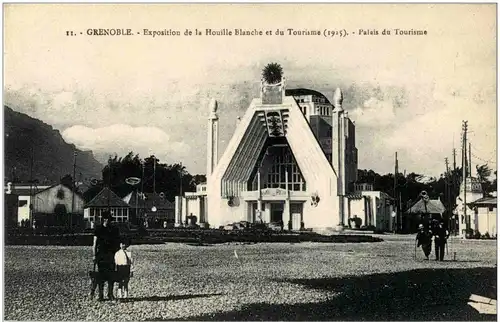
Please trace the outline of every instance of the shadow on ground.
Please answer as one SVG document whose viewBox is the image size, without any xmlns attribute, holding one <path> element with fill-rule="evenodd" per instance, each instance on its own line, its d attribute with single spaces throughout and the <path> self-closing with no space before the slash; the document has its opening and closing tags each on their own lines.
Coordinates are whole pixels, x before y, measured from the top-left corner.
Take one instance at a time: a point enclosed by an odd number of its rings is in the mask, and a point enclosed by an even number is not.
<svg viewBox="0 0 500 322">
<path fill-rule="evenodd" d="M 215 246 L 214 244 L 200 243 L 190 242 L 192 243 L 185 243 L 185 245 L 199 247 L 211 247 Z"/>
<path fill-rule="evenodd" d="M 481 315 L 474 309 L 467 304 L 470 295 L 475 294 L 496 299 L 496 285 L 497 277 L 496 268 L 448 269 L 420 269 L 410 271 L 338 278 L 282 280 L 280 282 L 299 284 L 309 288 L 339 292 L 339 296 L 334 296 L 320 303 L 304 303 L 292 305 L 273 305 L 265 303 L 258 303 L 245 306 L 235 311 L 188 317 L 184 320 L 418 320 L 422 321 L 441 320 L 496 320 L 496 315 Z"/>
<path fill-rule="evenodd" d="M 201 298 L 205 297 L 218 296 L 223 294 L 187 294 L 185 295 L 181 295 L 161 296 L 139 297 L 133 298 L 128 298 L 121 301 L 128 302 L 153 301 L 169 301 L 180 300 L 196 298 Z"/>
</svg>

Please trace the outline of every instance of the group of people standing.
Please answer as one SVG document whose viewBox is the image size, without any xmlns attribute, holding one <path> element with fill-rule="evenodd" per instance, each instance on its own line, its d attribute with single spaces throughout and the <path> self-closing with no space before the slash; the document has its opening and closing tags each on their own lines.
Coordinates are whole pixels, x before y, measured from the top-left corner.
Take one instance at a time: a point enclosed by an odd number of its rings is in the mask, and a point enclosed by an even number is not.
<svg viewBox="0 0 500 322">
<path fill-rule="evenodd" d="M 125 238 L 121 238 L 119 229 L 111 224 L 112 218 L 111 213 L 105 211 L 102 215 L 101 224 L 96 227 L 94 235 L 93 248 L 93 260 L 97 267 L 98 301 L 104 300 L 104 284 L 107 283 L 108 287 L 108 299 L 114 300 L 114 283 L 118 282 L 119 286 L 117 294 L 119 299 L 124 299 L 128 297 L 128 285 L 133 273 L 133 265 L 132 254 L 128 249 L 129 241 Z"/>
<path fill-rule="evenodd" d="M 444 261 L 445 250 L 449 236 L 449 232 L 444 225 L 443 221 L 440 221 L 433 219 L 427 227 L 422 224 L 419 225 L 419 230 L 416 236 L 416 247 L 422 247 L 423 253 L 428 261 L 432 248 L 432 241 L 434 240 L 435 257 L 436 261 Z"/>
</svg>

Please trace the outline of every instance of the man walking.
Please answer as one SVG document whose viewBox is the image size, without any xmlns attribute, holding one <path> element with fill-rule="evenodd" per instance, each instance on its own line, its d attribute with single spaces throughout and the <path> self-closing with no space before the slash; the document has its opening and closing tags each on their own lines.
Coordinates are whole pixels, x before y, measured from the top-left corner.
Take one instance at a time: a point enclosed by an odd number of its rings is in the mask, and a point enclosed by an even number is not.
<svg viewBox="0 0 500 322">
<path fill-rule="evenodd" d="M 93 245 L 94 262 L 97 263 L 98 273 L 99 301 L 104 300 L 104 283 L 108 282 L 108 297 L 110 300 L 114 300 L 113 290 L 115 277 L 114 274 L 115 268 L 114 257 L 115 253 L 120 247 L 120 238 L 119 229 L 111 225 L 112 215 L 107 211 L 102 213 L 102 224 L 96 227 L 94 236 Z"/>
<path fill-rule="evenodd" d="M 434 225 L 433 231 L 435 247 L 435 251 L 436 261 L 443 261 L 444 257 L 445 248 L 449 234 L 448 230 L 444 227 L 444 224 L 441 220 L 438 225 Z"/>
<path fill-rule="evenodd" d="M 422 246 L 422 249 L 424 254 L 426 258 L 426 260 L 429 260 L 429 256 L 431 252 L 432 244 L 432 236 L 431 232 L 427 229 L 425 229 L 423 224 L 419 224 L 419 230 L 416 237 L 416 243 L 417 243 L 416 247 Z"/>
</svg>

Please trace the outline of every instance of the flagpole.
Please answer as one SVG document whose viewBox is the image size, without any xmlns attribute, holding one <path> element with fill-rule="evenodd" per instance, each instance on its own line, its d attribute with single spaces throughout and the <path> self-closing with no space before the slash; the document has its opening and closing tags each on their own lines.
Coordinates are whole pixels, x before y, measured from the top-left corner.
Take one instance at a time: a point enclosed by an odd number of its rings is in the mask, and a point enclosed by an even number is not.
<svg viewBox="0 0 500 322">
<path fill-rule="evenodd" d="M 182 220 L 182 210 L 183 212 L 182 205 L 183 198 L 182 179 L 183 177 L 182 162 L 180 162 L 180 175 L 179 173 L 180 181 L 179 193 L 180 197 L 180 203 L 179 207 L 180 207 L 181 214 L 180 215 Z M 188 219 L 187 218 L 187 214 L 186 212 L 185 224 L 187 224 Z"/>
<path fill-rule="evenodd" d="M 144 219 L 144 204 L 145 206 L 143 195 L 144 197 L 144 181 L 145 163 L 145 159 L 143 163 L 143 161 L 141 161 L 142 172 L 141 183 L 141 197 L 142 201 L 141 208 L 141 219 Z"/>
</svg>

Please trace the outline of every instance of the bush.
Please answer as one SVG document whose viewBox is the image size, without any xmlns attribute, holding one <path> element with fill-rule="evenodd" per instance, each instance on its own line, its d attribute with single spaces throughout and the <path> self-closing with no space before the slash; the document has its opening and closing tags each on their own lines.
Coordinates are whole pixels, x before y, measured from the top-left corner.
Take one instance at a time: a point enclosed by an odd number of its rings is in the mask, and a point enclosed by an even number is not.
<svg viewBox="0 0 500 322">
<path fill-rule="evenodd" d="M 481 239 L 482 237 L 479 231 L 478 230 L 474 230 L 470 228 L 466 232 L 466 238 L 469 239 Z"/>
</svg>

